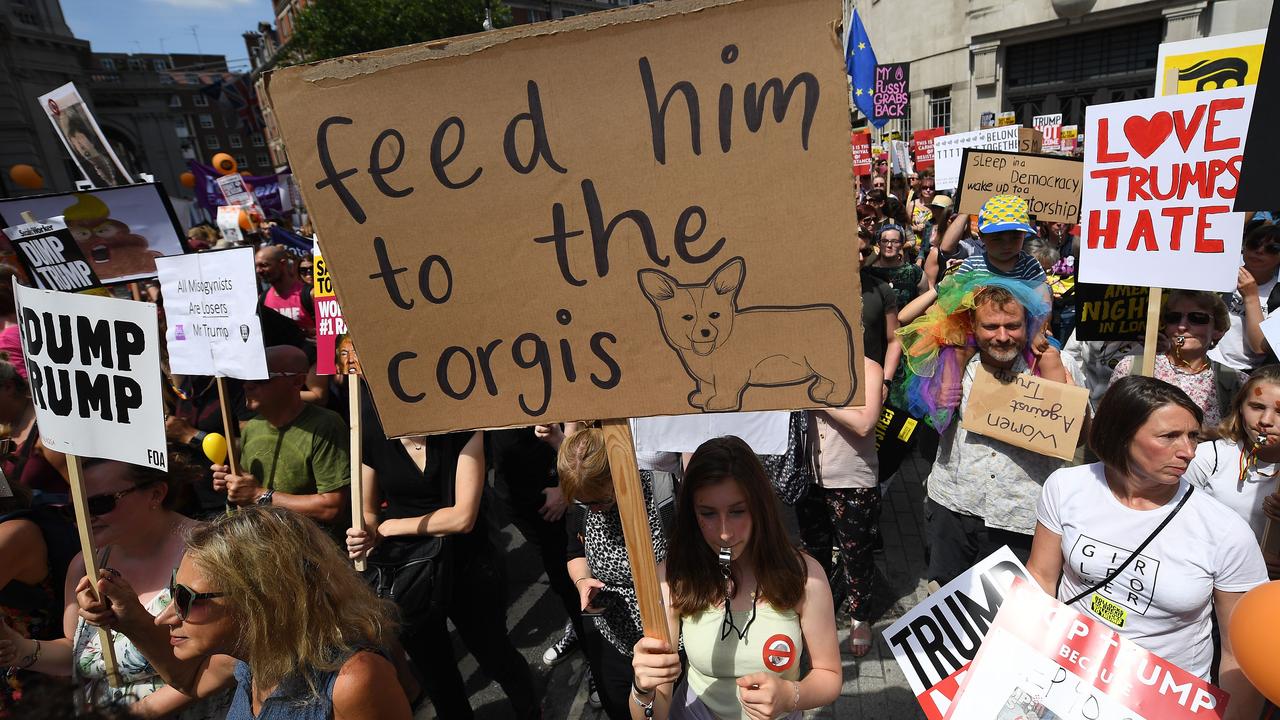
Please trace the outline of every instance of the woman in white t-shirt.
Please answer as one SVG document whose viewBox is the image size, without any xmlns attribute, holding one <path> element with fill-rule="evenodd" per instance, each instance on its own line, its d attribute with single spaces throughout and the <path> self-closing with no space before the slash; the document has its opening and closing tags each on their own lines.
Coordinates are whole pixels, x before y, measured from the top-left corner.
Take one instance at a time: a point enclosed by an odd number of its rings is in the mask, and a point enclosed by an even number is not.
<svg viewBox="0 0 1280 720">
<path fill-rule="evenodd" d="M 1246 523 L 1229 509 L 1181 478 L 1195 454 L 1203 412 L 1182 390 L 1160 380 L 1133 375 L 1116 381 L 1101 400 L 1089 436 L 1089 445 L 1102 462 L 1055 471 L 1046 481 L 1037 509 L 1038 522 L 1028 569 L 1043 589 L 1079 611 L 1116 629 L 1121 635 L 1196 676 L 1215 681 L 1232 695 L 1228 718 L 1256 718 L 1261 708 L 1261 697 L 1239 669 L 1226 634 L 1222 634 L 1221 660 L 1213 676 L 1212 615 L 1225 628 L 1241 595 L 1267 580 L 1266 569 L 1256 542 Z"/>
<path fill-rule="evenodd" d="M 1272 364 L 1254 371 L 1233 401 L 1219 428 L 1220 439 L 1200 444 L 1186 474 L 1186 479 L 1240 515 L 1250 526 L 1260 543 L 1268 517 L 1266 510 L 1267 498 L 1271 497 L 1272 519 L 1280 522 L 1280 464 L 1280 365 Z M 1264 553 L 1271 578 L 1280 578 L 1280 557 Z"/>
</svg>

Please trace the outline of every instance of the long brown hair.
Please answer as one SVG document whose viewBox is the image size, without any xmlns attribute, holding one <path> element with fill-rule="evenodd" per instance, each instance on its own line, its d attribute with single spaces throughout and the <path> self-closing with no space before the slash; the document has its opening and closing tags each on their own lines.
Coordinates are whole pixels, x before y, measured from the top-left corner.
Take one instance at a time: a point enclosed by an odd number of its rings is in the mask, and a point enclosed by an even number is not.
<svg viewBox="0 0 1280 720">
<path fill-rule="evenodd" d="M 752 522 L 751 535 L 742 557 L 754 570 L 761 596 L 778 610 L 792 609 L 803 600 L 806 575 L 805 564 L 799 552 L 789 541 L 778 512 L 776 495 L 757 456 L 745 442 L 736 436 L 726 436 L 706 441 L 693 454 L 680 487 L 677 503 L 675 525 L 667 556 L 667 574 L 673 607 L 684 617 L 715 606 L 724 598 L 724 588 L 716 554 L 703 538 L 694 506 L 694 495 L 703 488 L 726 482 L 736 482 L 744 494 Z"/>
<path fill-rule="evenodd" d="M 1265 383 L 1280 386 L 1280 365 L 1270 364 L 1259 368 L 1251 373 L 1247 380 L 1235 394 L 1230 407 L 1218 427 L 1219 436 L 1232 441 L 1241 447 L 1246 449 L 1252 445 L 1254 439 L 1250 437 L 1241 415 L 1242 408 L 1256 387 Z"/>
</svg>

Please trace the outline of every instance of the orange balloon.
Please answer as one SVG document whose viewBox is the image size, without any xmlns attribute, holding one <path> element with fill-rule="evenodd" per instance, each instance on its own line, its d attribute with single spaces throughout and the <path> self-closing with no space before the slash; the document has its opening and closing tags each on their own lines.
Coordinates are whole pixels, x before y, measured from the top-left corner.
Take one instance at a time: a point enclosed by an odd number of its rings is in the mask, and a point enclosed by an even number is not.
<svg viewBox="0 0 1280 720">
<path fill-rule="evenodd" d="M 195 184 L 195 177 L 193 173 L 189 171 L 181 173 L 180 177 L 180 181 L 183 186 L 187 188 L 194 188 Z"/>
<path fill-rule="evenodd" d="M 1280 663 L 1276 662 L 1276 648 L 1280 647 L 1280 614 L 1276 613 L 1280 605 L 1280 581 L 1273 581 L 1255 588 L 1247 593 L 1237 602 L 1230 622 L 1229 635 L 1232 651 L 1248 681 L 1273 703 L 1280 704 Z"/>
<path fill-rule="evenodd" d="M 217 172 L 222 175 L 230 175 L 238 172 L 238 166 L 234 158 L 230 155 L 226 153 L 218 153 L 212 157 L 211 163 Z"/>
<path fill-rule="evenodd" d="M 238 173 L 243 177 L 247 177 L 251 176 L 251 172 L 247 170 L 242 170 Z"/>
<path fill-rule="evenodd" d="M 44 184 L 44 180 L 37 170 L 29 164 L 19 164 L 11 167 L 9 173 L 10 178 L 17 184 L 23 188 L 33 190 L 42 188 Z"/>
</svg>

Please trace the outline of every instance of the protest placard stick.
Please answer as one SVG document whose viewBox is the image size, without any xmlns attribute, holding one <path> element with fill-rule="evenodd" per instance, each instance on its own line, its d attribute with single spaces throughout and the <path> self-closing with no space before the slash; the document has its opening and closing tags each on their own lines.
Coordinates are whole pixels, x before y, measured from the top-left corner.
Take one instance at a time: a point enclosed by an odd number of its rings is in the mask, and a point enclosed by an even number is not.
<svg viewBox="0 0 1280 720">
<path fill-rule="evenodd" d="M 1146 322 L 1147 321 L 1143 353 L 1142 365 L 1139 374 L 1150 377 L 1154 376 L 1154 364 L 1157 347 L 1158 334 L 1161 324 L 1159 316 L 1163 291 L 1159 288 L 1151 288 L 1149 293 Z"/>
<path fill-rule="evenodd" d="M 362 467 L 361 402 L 361 383 L 359 375 L 352 368 L 347 378 L 348 384 L 350 428 L 350 495 L 352 528 L 358 531 L 364 531 Z M 358 559 L 354 561 L 355 570 L 363 572 L 366 568 L 365 559 Z"/>
<path fill-rule="evenodd" d="M 66 459 L 75 518 L 86 575 L 91 581 L 90 591 L 96 598 L 97 594 L 96 584 L 99 577 L 96 549 L 93 541 L 90 520 L 86 502 L 87 495 L 85 490 L 80 456 L 66 454 Z M 97 631 L 101 645 L 103 662 L 109 685 L 113 687 L 120 687 L 121 683 L 110 630 L 98 626 Z"/>
<path fill-rule="evenodd" d="M 231 474 L 239 475 L 239 467 L 236 457 L 235 443 L 238 436 L 238 429 L 229 404 L 225 387 L 225 378 L 221 376 L 215 377 L 227 448 L 227 463 Z"/>
<path fill-rule="evenodd" d="M 616 503 L 623 527 L 624 538 L 630 563 L 645 636 L 660 639 L 672 644 L 661 598 L 647 510 L 640 479 L 629 419 L 608 419 L 602 422 L 606 452 L 610 466 Z"/>
</svg>

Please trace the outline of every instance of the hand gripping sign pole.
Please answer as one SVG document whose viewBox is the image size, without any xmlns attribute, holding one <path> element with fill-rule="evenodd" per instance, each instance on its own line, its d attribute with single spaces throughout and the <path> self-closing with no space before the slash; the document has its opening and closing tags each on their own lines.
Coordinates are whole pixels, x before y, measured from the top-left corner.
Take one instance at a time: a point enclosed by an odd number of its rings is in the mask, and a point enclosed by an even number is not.
<svg viewBox="0 0 1280 720">
<path fill-rule="evenodd" d="M 80 546 L 85 568 L 86 577 L 92 579 L 89 592 L 97 598 L 96 582 L 99 576 L 96 547 L 92 537 L 91 524 L 86 502 L 87 496 L 84 484 L 81 459 L 76 454 L 65 454 L 68 476 Z M 111 687 L 120 687 L 122 683 L 115 654 L 111 631 L 99 626 L 97 630 L 102 651 L 102 658 L 108 682 Z M 23 211 L 21 215 L 25 223 L 35 223 L 36 219 L 31 212 Z"/>
<path fill-rule="evenodd" d="M 361 405 L 361 378 L 354 367 L 350 367 L 347 379 L 349 402 L 350 432 L 350 496 L 352 529 L 363 532 L 366 528 L 363 512 L 362 449 Z M 353 567 L 362 573 L 366 568 L 366 559 L 356 559 Z"/>
<path fill-rule="evenodd" d="M 87 498 L 84 484 L 81 459 L 78 455 L 68 454 L 66 458 L 75 519 L 86 576 L 95 580 L 90 585 L 90 593 L 97 598 L 96 580 L 99 576 L 100 567 L 97 561 L 97 551 L 92 537 L 91 524 L 86 502 Z M 102 651 L 102 658 L 109 685 L 114 688 L 120 687 L 122 683 L 115 654 L 112 633 L 106 628 L 96 627 Z"/>
<path fill-rule="evenodd" d="M 658 579 L 647 510 L 640 480 L 631 429 L 627 418 L 606 420 L 602 422 L 606 451 L 610 466 L 617 508 L 620 516 L 645 636 L 664 640 L 668 645 L 672 643 L 662 601 Z"/>
</svg>

